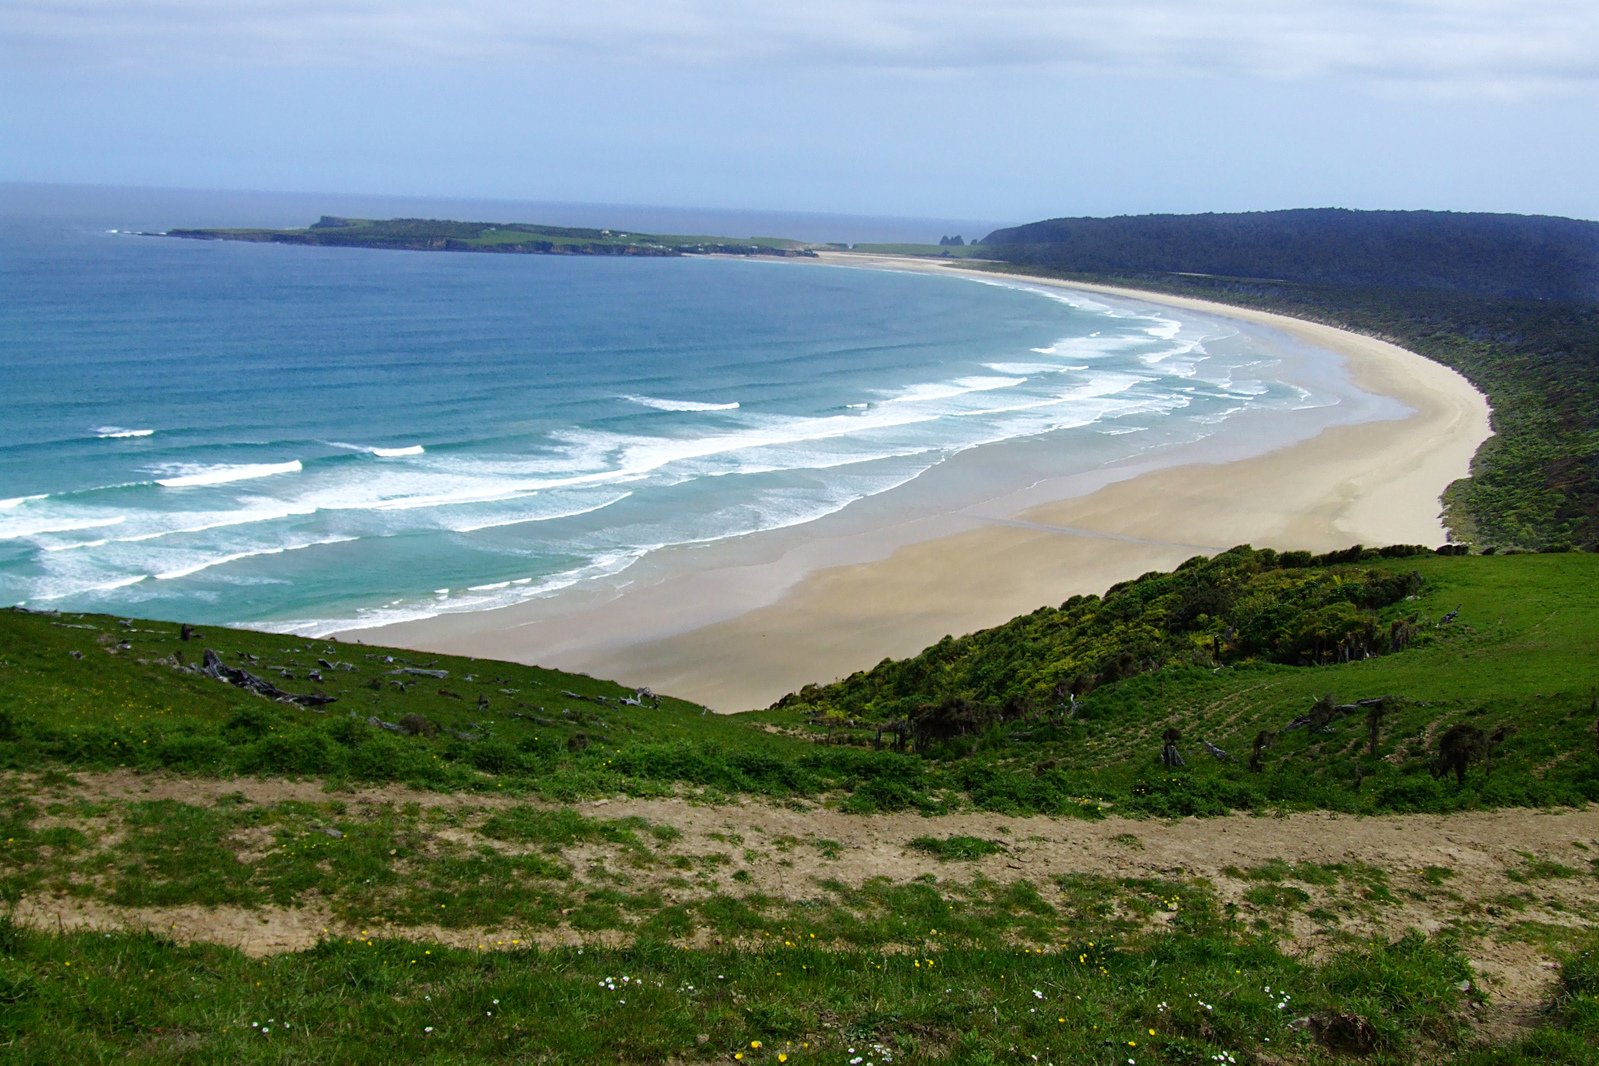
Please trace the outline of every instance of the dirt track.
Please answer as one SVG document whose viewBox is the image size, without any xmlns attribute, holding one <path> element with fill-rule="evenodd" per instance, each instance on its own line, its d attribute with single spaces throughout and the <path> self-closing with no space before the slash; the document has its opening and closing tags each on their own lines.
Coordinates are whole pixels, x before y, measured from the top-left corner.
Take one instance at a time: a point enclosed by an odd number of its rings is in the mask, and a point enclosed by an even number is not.
<svg viewBox="0 0 1599 1066">
<path fill-rule="evenodd" d="M 981 876 L 998 883 L 1026 880 L 1047 894 L 1063 874 L 1208 882 L 1246 920 L 1270 921 L 1305 952 L 1356 935 L 1396 938 L 1408 930 L 1456 930 L 1489 992 L 1503 1001 L 1534 1002 L 1548 987 L 1552 961 L 1531 946 L 1501 935 L 1509 921 L 1569 927 L 1599 923 L 1599 806 L 1576 810 L 1475 812 L 1444 816 L 1351 817 L 1320 813 L 1179 820 L 1017 818 L 981 812 L 928 818 L 912 814 L 853 816 L 818 807 L 800 810 L 759 803 L 712 807 L 676 800 L 612 799 L 576 804 L 581 813 L 606 819 L 637 816 L 683 833 L 671 850 L 682 855 L 725 855 L 730 868 L 748 872 L 738 883 L 686 889 L 669 867 L 630 871 L 634 890 L 656 887 L 670 900 L 720 892 L 759 892 L 778 899 L 803 900 L 818 896 L 817 877 L 854 885 L 879 877 L 898 883 L 929 874 L 943 881 Z M 43 928 L 148 927 L 186 941 L 217 941 L 257 954 L 302 949 L 326 934 L 353 935 L 314 900 L 295 908 L 121 908 L 94 901 L 54 896 L 25 898 L 15 911 L 19 919 Z M 407 804 L 468 810 L 510 806 L 510 799 L 420 792 L 397 787 L 328 794 L 318 783 L 246 779 L 217 781 L 121 773 L 75 775 L 71 783 L 50 784 L 13 774 L 0 786 L 44 798 L 106 802 L 164 799 L 207 805 L 230 793 L 256 803 L 341 800 L 349 809 Z M 1377 903 L 1361 899 L 1359 876 L 1333 885 L 1294 884 L 1313 898 L 1304 908 L 1271 913 L 1248 902 L 1245 892 L 1262 882 L 1240 874 L 1273 862 L 1314 864 L 1379 874 L 1390 891 Z M 577 942 L 579 933 L 545 929 L 466 930 L 414 927 L 382 929 L 383 935 L 405 935 L 464 945 Z M 907 846 L 914 837 L 972 836 L 1000 843 L 999 852 L 971 862 L 945 862 Z M 580 844 L 562 853 L 579 882 L 613 858 L 601 847 Z M 1310 917 L 1317 904 L 1339 902 L 1342 919 L 1332 928 Z M 453 843 L 487 844 L 468 829 L 440 829 Z M 583 934 L 587 942 L 617 942 L 621 933 Z"/>
</svg>

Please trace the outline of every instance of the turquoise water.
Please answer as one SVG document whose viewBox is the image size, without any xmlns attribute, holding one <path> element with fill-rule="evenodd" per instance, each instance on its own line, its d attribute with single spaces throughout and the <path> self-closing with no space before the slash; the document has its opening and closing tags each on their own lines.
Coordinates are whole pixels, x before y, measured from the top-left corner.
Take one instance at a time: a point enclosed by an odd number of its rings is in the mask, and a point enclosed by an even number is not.
<svg viewBox="0 0 1599 1066">
<path fill-rule="evenodd" d="M 189 221 L 126 211 L 119 226 L 89 203 L 6 218 L 0 286 L 0 602 L 323 631 L 509 604 L 619 573 L 659 549 L 804 524 L 901 485 L 969 447 L 1046 437 L 1061 456 L 1094 464 L 1169 442 L 1202 440 L 1245 412 L 1295 411 L 1336 401 L 1275 379 L 1276 356 L 1223 322 L 1007 285 L 788 262 L 685 259 L 647 260 L 385 252 L 193 242 L 109 232 Z"/>
</svg>

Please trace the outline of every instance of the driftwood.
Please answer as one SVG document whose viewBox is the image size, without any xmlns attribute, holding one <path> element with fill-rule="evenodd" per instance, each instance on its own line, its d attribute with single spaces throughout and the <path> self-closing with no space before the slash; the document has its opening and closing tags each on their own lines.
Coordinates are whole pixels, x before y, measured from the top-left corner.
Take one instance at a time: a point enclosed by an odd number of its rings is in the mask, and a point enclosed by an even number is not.
<svg viewBox="0 0 1599 1066">
<path fill-rule="evenodd" d="M 288 702 L 307 707 L 317 707 L 336 702 L 336 698 L 323 695 L 304 695 L 289 693 L 244 670 L 228 667 L 212 649 L 205 649 L 204 662 L 201 672 L 212 678 L 229 683 L 268 698 L 282 702 Z"/>
<path fill-rule="evenodd" d="M 1201 738 L 1201 743 L 1208 753 L 1217 760 L 1226 762 L 1232 760 L 1231 755 L 1226 751 L 1218 747 L 1207 740 Z"/>
<path fill-rule="evenodd" d="M 1326 731 L 1332 718 L 1365 710 L 1369 715 L 1375 710 L 1380 711 L 1393 697 L 1385 696 L 1359 700 L 1351 704 L 1335 705 L 1328 695 L 1317 701 L 1310 712 L 1299 716 L 1283 727 L 1279 732 L 1287 732 L 1307 727 L 1316 732 Z"/>
<path fill-rule="evenodd" d="M 611 706 L 613 701 L 607 697 L 595 695 L 584 695 L 568 690 L 562 690 L 561 695 L 573 699 L 590 702 L 603 706 Z"/>
<path fill-rule="evenodd" d="M 401 667 L 387 672 L 387 676 L 405 675 L 424 676 L 442 680 L 448 678 L 448 671 L 440 669 L 429 669 L 410 667 Z"/>
</svg>

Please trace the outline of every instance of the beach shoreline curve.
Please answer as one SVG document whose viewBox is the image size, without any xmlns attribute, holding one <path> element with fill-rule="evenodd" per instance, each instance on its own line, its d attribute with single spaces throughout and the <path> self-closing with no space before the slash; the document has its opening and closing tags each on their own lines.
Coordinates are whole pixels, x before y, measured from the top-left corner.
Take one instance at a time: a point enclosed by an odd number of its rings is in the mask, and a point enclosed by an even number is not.
<svg viewBox="0 0 1599 1066">
<path fill-rule="evenodd" d="M 775 550 L 751 553 L 735 543 L 680 572 L 605 593 L 585 594 L 338 633 L 338 638 L 525 662 L 601 676 L 694 700 L 720 712 L 766 706 L 807 683 L 824 683 L 887 658 L 912 655 L 944 636 L 977 631 L 1078 593 L 1100 594 L 1112 583 L 1238 545 L 1322 551 L 1362 544 L 1443 543 L 1439 498 L 1448 485 L 1469 473 L 1470 460 L 1491 433 L 1487 399 L 1457 372 L 1385 341 L 1289 316 L 1140 290 L 952 267 L 941 261 L 828 252 L 810 263 L 820 267 L 912 271 L 1111 296 L 1272 328 L 1309 347 L 1337 354 L 1355 386 L 1397 401 L 1410 412 L 1402 417 L 1332 426 L 1307 439 L 1240 456 L 1219 454 L 1140 465 L 1030 487 L 978 509 L 900 522 L 888 515 L 874 528 L 812 538 L 789 531 Z"/>
</svg>

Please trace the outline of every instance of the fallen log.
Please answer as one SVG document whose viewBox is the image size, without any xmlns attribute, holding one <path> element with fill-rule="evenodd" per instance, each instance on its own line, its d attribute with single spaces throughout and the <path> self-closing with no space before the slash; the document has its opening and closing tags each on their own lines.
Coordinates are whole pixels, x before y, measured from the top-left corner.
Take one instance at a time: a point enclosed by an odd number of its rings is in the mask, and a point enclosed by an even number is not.
<svg viewBox="0 0 1599 1066">
<path fill-rule="evenodd" d="M 305 695 L 290 693 L 280 689 L 263 679 L 244 670 L 227 666 L 213 649 L 205 649 L 201 672 L 214 679 L 225 682 L 274 700 L 310 707 L 317 707 L 336 702 L 336 698 L 323 695 Z"/>
</svg>

